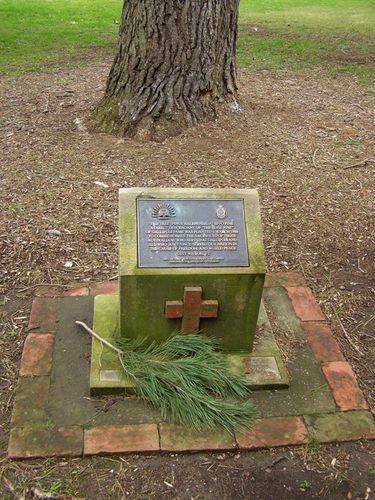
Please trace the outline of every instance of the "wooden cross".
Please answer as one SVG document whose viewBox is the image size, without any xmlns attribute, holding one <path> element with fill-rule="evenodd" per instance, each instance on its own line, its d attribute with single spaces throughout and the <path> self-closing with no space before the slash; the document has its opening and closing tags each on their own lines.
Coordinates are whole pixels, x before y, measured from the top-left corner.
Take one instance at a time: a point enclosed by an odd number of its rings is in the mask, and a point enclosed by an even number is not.
<svg viewBox="0 0 375 500">
<path fill-rule="evenodd" d="M 218 316 L 218 300 L 202 300 L 202 287 L 184 287 L 184 301 L 166 301 L 165 310 L 165 317 L 171 319 L 182 318 L 182 325 L 181 332 L 184 334 L 190 334 L 199 331 L 200 318 L 214 318 Z"/>
</svg>

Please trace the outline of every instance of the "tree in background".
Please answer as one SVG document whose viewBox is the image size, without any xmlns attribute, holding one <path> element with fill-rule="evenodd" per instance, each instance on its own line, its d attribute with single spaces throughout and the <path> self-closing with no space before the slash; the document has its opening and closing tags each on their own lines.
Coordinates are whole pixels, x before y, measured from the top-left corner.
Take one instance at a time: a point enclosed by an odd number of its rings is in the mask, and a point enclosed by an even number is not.
<svg viewBox="0 0 375 500">
<path fill-rule="evenodd" d="M 220 105 L 236 100 L 236 48 L 238 9 L 239 0 L 125 0 L 122 15 L 117 53 L 108 77 L 105 95 L 95 110 L 94 117 L 101 130 L 149 139 L 160 140 L 179 133 L 185 128 L 216 117 Z"/>
</svg>

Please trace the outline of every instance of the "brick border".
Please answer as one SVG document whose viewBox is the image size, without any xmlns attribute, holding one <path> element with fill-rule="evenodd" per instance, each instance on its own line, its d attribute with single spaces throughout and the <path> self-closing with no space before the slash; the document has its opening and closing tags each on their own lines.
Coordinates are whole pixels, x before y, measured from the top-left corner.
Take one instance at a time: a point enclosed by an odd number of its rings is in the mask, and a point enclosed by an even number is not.
<svg viewBox="0 0 375 500">
<path fill-rule="evenodd" d="M 160 447 L 161 451 L 172 452 L 212 451 L 232 450 L 237 448 L 237 444 L 236 437 L 224 430 L 199 432 L 188 428 L 168 423 L 159 423 Z"/>
<path fill-rule="evenodd" d="M 49 456 L 81 456 L 83 452 L 83 426 L 65 427 L 58 427 L 50 420 L 46 411 L 48 406 L 50 383 L 50 377 L 53 360 L 53 352 L 57 322 L 57 300 L 54 295 L 50 296 L 43 294 L 33 299 L 28 328 L 30 332 L 25 339 L 21 360 L 19 381 L 17 386 L 11 422 L 15 424 L 10 432 L 8 448 L 8 457 L 15 459 L 33 458 Z M 83 295 L 74 289 L 73 295 Z"/>
<path fill-rule="evenodd" d="M 32 425 L 23 427 L 16 427 L 11 430 L 8 449 L 8 458 L 36 458 L 48 456 L 50 457 L 57 456 L 81 456 L 83 449 L 83 429 L 80 427 L 54 428 L 50 429 L 42 425 L 37 427 Z"/>
<path fill-rule="evenodd" d="M 305 286 L 299 285 L 293 286 L 284 286 L 287 292 L 290 299 L 291 299 L 296 316 L 302 321 L 325 321 L 325 317 L 311 290 Z"/>
<path fill-rule="evenodd" d="M 94 296 L 98 295 L 113 294 L 118 293 L 119 289 L 119 285 L 117 280 L 113 280 L 113 281 L 102 282 L 97 284 L 90 287 L 90 295 Z"/>
<path fill-rule="evenodd" d="M 145 453 L 165 451 L 176 452 L 219 450 L 224 451 L 237 449 L 244 450 L 306 444 L 313 438 L 320 442 L 347 441 L 361 439 L 375 439 L 375 424 L 355 375 L 351 367 L 345 360 L 322 311 L 313 294 L 305 285 L 304 278 L 295 271 L 284 273 L 273 273 L 266 276 L 265 287 L 284 287 L 291 301 L 295 313 L 301 324 L 313 353 L 320 364 L 337 406 L 337 412 L 318 415 L 291 416 L 256 419 L 252 430 L 231 436 L 224 431 L 199 433 L 167 423 L 155 424 L 109 425 L 85 429 L 81 426 L 64 428 L 56 427 L 48 418 L 46 412 L 53 354 L 54 335 L 57 323 L 57 298 L 90 296 L 118 293 L 118 281 L 107 281 L 90 286 L 84 285 L 63 291 L 50 287 L 40 290 L 32 305 L 29 326 L 30 332 L 26 338 L 21 362 L 19 382 L 16 393 L 8 451 L 9 458 L 15 459 L 48 456 L 74 456 L 123 453 Z M 41 387 L 46 390 L 48 394 L 40 394 Z M 31 408 L 29 404 L 31 399 L 35 405 Z"/>
<path fill-rule="evenodd" d="M 367 410 L 368 406 L 364 396 L 358 384 L 356 376 L 350 365 L 346 361 L 321 309 L 310 289 L 303 285 L 300 285 L 300 279 L 296 279 L 295 285 L 289 279 L 288 284 L 285 288 L 292 303 L 296 315 L 299 319 L 314 355 L 321 364 L 322 371 L 330 388 L 339 411 L 362 410 Z"/>
<path fill-rule="evenodd" d="M 54 340 L 54 334 L 50 333 L 29 333 L 24 344 L 20 368 L 20 376 L 47 376 L 50 374 L 52 366 L 52 360 Z"/>
<path fill-rule="evenodd" d="M 323 363 L 335 361 L 345 361 L 344 357 L 341 352 L 340 348 L 333 335 L 332 331 L 328 325 L 328 324 L 321 322 L 307 322 L 302 323 L 302 327 L 306 334 L 311 347 L 316 358 Z"/>
<path fill-rule="evenodd" d="M 111 281 L 99 282 L 90 286 L 87 284 L 83 284 L 76 287 L 64 288 L 62 289 L 57 286 L 51 285 L 40 286 L 37 291 L 33 304 L 35 317 L 39 317 L 40 308 L 39 304 L 43 303 L 45 299 L 67 297 L 71 297 L 92 296 L 118 293 L 119 286 L 117 280 L 109 280 Z M 33 325 L 29 324 L 29 329 L 33 329 Z M 30 320 L 31 324 L 36 322 Z M 30 316 L 33 317 L 33 310 Z"/>
<path fill-rule="evenodd" d="M 368 409 L 368 406 L 363 394 L 358 385 L 356 377 L 350 365 L 345 361 L 333 361 L 335 362 L 324 363 L 322 369 L 331 389 L 337 405 L 341 411 L 345 411 L 359 409 Z"/>
<path fill-rule="evenodd" d="M 259 419 L 254 421 L 254 426 L 248 433 L 236 435 L 240 449 L 253 449 L 292 445 L 305 444 L 308 442 L 308 432 L 302 417 L 298 416 L 288 416 L 286 417 L 276 417 L 264 419 Z"/>
<path fill-rule="evenodd" d="M 128 453 L 151 452 L 160 450 L 158 428 L 157 424 L 138 424 L 134 425 L 107 425 L 90 428 L 84 431 L 84 449 L 83 451 L 85 455 L 90 455 L 114 453 Z"/>
<path fill-rule="evenodd" d="M 57 301 L 55 298 L 45 297 L 37 297 L 33 300 L 28 327 L 28 331 L 36 331 L 39 333 L 52 333 L 56 331 L 57 323 Z"/>
</svg>

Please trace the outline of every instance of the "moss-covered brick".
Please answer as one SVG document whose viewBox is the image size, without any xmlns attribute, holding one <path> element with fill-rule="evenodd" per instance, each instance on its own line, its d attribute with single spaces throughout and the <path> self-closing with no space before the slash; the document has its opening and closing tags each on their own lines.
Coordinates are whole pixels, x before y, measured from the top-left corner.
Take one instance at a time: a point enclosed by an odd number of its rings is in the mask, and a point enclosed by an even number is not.
<svg viewBox="0 0 375 500">
<path fill-rule="evenodd" d="M 235 438 L 225 430 L 213 431 L 195 431 L 186 427 L 176 425 L 167 423 L 159 424 L 160 442 L 161 451 L 187 451 L 210 450 L 222 450 L 233 449 L 237 446 Z"/>
<path fill-rule="evenodd" d="M 20 377 L 17 386 L 11 422 L 16 426 L 21 426 L 31 422 L 42 422 L 47 420 L 46 408 L 48 399 L 50 383 L 50 379 L 47 375 L 42 377 Z"/>
<path fill-rule="evenodd" d="M 42 426 L 38 424 L 21 427 L 16 427 L 11 430 L 8 451 L 9 458 L 30 458 L 48 456 L 78 456 L 82 454 L 83 450 L 83 429 L 79 427 L 61 428 L 55 428 L 52 423 Z"/>
<path fill-rule="evenodd" d="M 306 422 L 310 437 L 320 442 L 331 442 L 348 441 L 362 439 L 375 439 L 375 425 L 374 418 L 370 412 L 366 411 L 352 411 L 348 412 L 340 412 L 316 415 L 303 416 Z"/>
<path fill-rule="evenodd" d="M 287 337 L 302 343 L 307 343 L 306 335 L 302 328 L 299 318 L 297 317 L 291 301 L 285 288 L 283 287 L 271 287 L 267 288 L 264 288 L 263 298 L 265 302 L 270 308 L 274 316 L 277 327 L 284 332 Z"/>
<path fill-rule="evenodd" d="M 203 333 L 218 338 L 225 352 L 250 352 L 256 327 L 265 274 L 264 255 L 258 196 L 255 190 L 191 189 L 146 189 L 134 188 L 120 191 L 120 271 L 120 334 L 132 338 L 140 336 L 160 342 L 181 329 L 181 319 L 169 319 L 165 317 L 165 301 L 182 301 L 185 287 L 201 287 L 203 291 L 202 300 L 218 300 L 218 318 L 201 318 L 200 329 Z M 241 267 L 177 268 L 138 268 L 137 242 L 136 200 L 140 198 L 151 199 L 169 198 L 176 199 L 239 199 L 244 200 L 247 241 L 250 261 L 248 266 Z"/>
</svg>

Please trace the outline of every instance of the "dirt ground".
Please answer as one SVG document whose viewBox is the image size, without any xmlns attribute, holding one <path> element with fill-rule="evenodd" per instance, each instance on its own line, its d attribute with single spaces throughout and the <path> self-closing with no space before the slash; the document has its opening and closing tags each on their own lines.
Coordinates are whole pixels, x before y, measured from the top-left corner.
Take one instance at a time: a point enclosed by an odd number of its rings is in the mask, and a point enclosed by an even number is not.
<svg viewBox="0 0 375 500">
<path fill-rule="evenodd" d="M 95 498 L 147 497 L 210 498 L 240 498 L 255 494 L 256 498 L 290 498 L 322 496 L 329 498 L 370 498 L 374 489 L 374 451 L 369 442 L 242 454 L 103 458 L 10 463 L 5 457 L 13 391 L 16 382 L 31 297 L 42 283 L 56 283 L 62 286 L 109 279 L 117 275 L 117 190 L 125 186 L 227 187 L 258 188 L 261 198 L 268 272 L 293 269 L 302 273 L 322 304 L 339 344 L 353 367 L 371 407 L 375 407 L 373 341 L 374 319 L 373 308 L 374 282 L 371 275 L 374 252 L 372 214 L 374 206 L 373 97 L 348 74 L 334 78 L 322 72 L 240 72 L 241 113 L 222 115 L 216 122 L 203 125 L 162 143 L 144 143 L 103 134 L 91 134 L 85 130 L 85 118 L 102 93 L 111 60 L 102 61 L 49 74 L 31 74 L 15 79 L 0 79 L 1 224 L 0 228 L 2 297 L 0 347 L 2 358 L 0 372 L 0 495 L 7 497 L 31 487 L 47 489 Z"/>
</svg>

